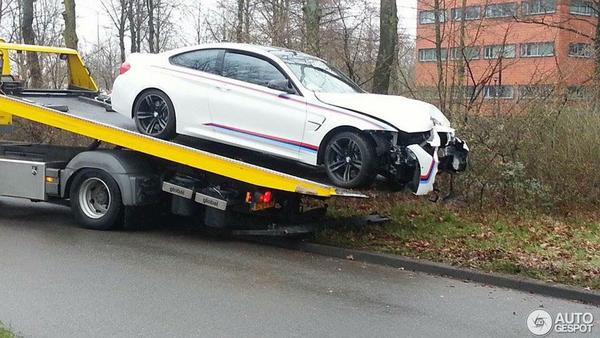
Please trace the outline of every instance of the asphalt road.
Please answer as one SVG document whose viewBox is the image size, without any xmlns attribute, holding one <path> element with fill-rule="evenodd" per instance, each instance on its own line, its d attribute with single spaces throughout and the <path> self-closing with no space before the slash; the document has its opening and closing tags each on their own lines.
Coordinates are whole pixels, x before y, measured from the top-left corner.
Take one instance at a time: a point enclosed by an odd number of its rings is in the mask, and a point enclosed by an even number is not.
<svg viewBox="0 0 600 338">
<path fill-rule="evenodd" d="M 166 229 L 138 232 L 98 232 L 76 228 L 67 208 L 0 198 L 0 320 L 24 337 L 197 337 L 286 336 L 395 337 L 418 336 L 447 337 L 530 336 L 525 324 L 527 315 L 540 306 L 550 312 L 592 311 L 596 319 L 595 335 L 600 329 L 598 308 L 577 303 L 400 270 L 335 259 L 242 242 L 212 240 L 190 231 Z"/>
</svg>

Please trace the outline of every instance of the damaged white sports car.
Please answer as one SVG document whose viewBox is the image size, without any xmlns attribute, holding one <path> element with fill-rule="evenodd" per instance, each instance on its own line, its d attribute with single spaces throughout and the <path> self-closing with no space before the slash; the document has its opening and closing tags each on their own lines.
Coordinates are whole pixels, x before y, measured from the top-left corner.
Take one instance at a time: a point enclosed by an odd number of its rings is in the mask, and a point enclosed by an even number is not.
<svg viewBox="0 0 600 338">
<path fill-rule="evenodd" d="M 343 74 L 321 59 L 302 53 L 280 48 L 228 43 L 221 43 L 179 49 L 160 54 L 132 54 L 120 69 L 120 74 L 114 84 L 111 104 L 117 112 L 134 119 L 141 133 L 165 139 L 173 139 L 178 133 L 262 152 L 316 166 L 323 166 L 333 184 L 347 189 L 367 186 L 380 174 L 418 194 L 431 192 L 437 170 L 458 171 L 466 170 L 468 146 L 457 137 L 447 118 L 434 105 L 398 96 L 378 95 L 366 93 Z"/>
</svg>

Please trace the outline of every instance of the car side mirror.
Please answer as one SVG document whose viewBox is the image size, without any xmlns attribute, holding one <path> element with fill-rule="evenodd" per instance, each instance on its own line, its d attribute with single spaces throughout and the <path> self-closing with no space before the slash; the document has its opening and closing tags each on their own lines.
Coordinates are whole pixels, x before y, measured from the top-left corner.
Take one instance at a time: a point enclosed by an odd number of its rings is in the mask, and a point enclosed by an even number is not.
<svg viewBox="0 0 600 338">
<path fill-rule="evenodd" d="M 268 82 L 267 87 L 276 90 L 288 93 L 289 94 L 295 94 L 296 92 L 293 87 L 290 80 L 286 79 L 287 80 L 272 80 Z"/>
</svg>

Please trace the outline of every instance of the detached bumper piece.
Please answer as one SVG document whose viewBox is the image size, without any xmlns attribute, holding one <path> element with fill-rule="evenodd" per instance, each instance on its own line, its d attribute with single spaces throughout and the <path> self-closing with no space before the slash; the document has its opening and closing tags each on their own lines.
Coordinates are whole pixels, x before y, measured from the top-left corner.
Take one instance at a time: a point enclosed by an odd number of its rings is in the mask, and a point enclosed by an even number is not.
<svg viewBox="0 0 600 338">
<path fill-rule="evenodd" d="M 440 149 L 439 170 L 446 172 L 455 173 L 465 171 L 467 166 L 468 161 L 469 149 L 466 143 L 458 138 L 454 138 L 449 145 L 445 147 Z"/>
<path fill-rule="evenodd" d="M 231 235 L 238 236 L 249 236 L 272 237 L 303 237 L 314 233 L 315 227 L 311 225 L 293 225 L 291 226 L 276 226 L 270 227 L 266 229 L 247 229 L 233 230 Z"/>
</svg>

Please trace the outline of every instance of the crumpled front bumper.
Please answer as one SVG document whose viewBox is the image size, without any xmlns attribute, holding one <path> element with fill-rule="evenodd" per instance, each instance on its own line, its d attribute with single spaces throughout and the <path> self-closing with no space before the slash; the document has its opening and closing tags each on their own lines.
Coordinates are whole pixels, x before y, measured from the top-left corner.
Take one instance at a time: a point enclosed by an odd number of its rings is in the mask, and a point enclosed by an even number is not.
<svg viewBox="0 0 600 338">
<path fill-rule="evenodd" d="M 430 148 L 434 150 L 429 152 L 420 145 L 414 144 L 403 147 L 399 146 L 395 148 L 395 160 L 390 170 L 389 176 L 399 185 L 408 189 L 417 195 L 424 195 L 432 191 L 438 169 L 438 160 L 436 148 Z"/>
<path fill-rule="evenodd" d="M 469 149 L 466 143 L 457 137 L 453 137 L 444 145 L 440 146 L 439 140 L 433 141 L 424 146 L 417 144 L 410 145 L 403 147 L 396 147 L 396 160 L 393 166 L 393 172 L 396 182 L 407 188 L 417 195 L 425 195 L 433 191 L 436 176 L 439 171 L 455 173 L 466 170 L 468 159 Z"/>
<path fill-rule="evenodd" d="M 448 172 L 453 173 L 465 171 L 468 163 L 469 148 L 465 141 L 462 140 L 455 136 L 446 147 L 440 148 L 439 153 L 439 167 L 440 171 Z"/>
</svg>

